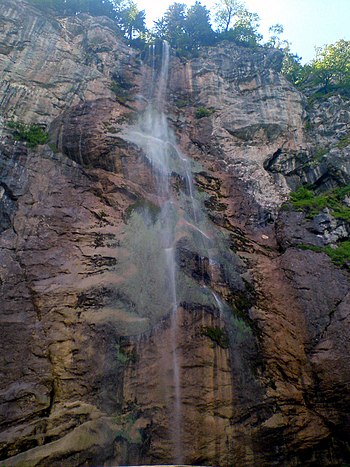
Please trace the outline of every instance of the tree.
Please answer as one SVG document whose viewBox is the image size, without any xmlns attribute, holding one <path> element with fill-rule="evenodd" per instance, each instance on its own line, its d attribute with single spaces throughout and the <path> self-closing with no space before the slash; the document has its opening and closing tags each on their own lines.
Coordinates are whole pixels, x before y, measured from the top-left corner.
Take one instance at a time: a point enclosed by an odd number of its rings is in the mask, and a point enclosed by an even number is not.
<svg viewBox="0 0 350 467">
<path fill-rule="evenodd" d="M 248 46 L 256 46 L 263 37 L 258 33 L 259 21 L 259 16 L 255 13 L 249 12 L 242 3 L 240 3 L 235 0 L 221 0 L 220 4 L 216 6 L 221 5 L 222 9 L 217 9 L 216 17 L 218 28 L 218 40 L 228 40 L 234 42 L 239 45 Z"/>
<path fill-rule="evenodd" d="M 243 9 L 236 15 L 236 19 L 233 28 L 230 30 L 228 32 L 234 42 L 240 45 L 249 46 L 257 46 L 262 37 L 258 32 L 259 22 L 259 17 L 256 13 L 252 13 L 247 10 Z"/>
<path fill-rule="evenodd" d="M 279 49 L 283 51 L 283 59 L 281 72 L 287 79 L 295 85 L 300 85 L 307 77 L 307 67 L 304 67 L 301 63 L 301 57 L 291 52 L 291 44 L 287 40 L 280 38 L 284 31 L 284 26 L 278 23 L 273 25 L 269 28 L 270 37 L 268 41 L 263 45 L 270 48 L 275 48 Z"/>
<path fill-rule="evenodd" d="M 194 5 L 188 9 L 185 21 L 185 29 L 189 38 L 189 46 L 191 49 L 195 49 L 202 45 L 210 45 L 214 43 L 215 36 L 210 23 L 210 11 L 197 0 Z"/>
<path fill-rule="evenodd" d="M 219 2 L 215 4 L 214 9 L 214 16 L 215 22 L 217 26 L 218 32 L 227 32 L 234 23 L 236 19 L 237 15 L 238 15 L 244 10 L 244 6 L 242 2 L 238 0 L 219 0 Z"/>
<path fill-rule="evenodd" d="M 188 41 L 188 36 L 186 28 L 186 5 L 181 3 L 174 3 L 169 6 L 164 15 L 161 19 L 155 22 L 154 34 L 157 38 L 167 40 L 174 49 L 184 50 Z"/>
<path fill-rule="evenodd" d="M 219 0 L 214 7 L 214 20 L 217 28 L 218 38 L 220 40 L 228 40 L 244 46 L 256 46 L 263 37 L 258 33 L 259 21 L 259 16 L 255 13 L 249 12 L 245 7 L 244 3 L 239 0 Z"/>
<path fill-rule="evenodd" d="M 283 25 L 277 23 L 277 24 L 270 26 L 269 29 L 270 37 L 268 41 L 265 45 L 268 47 L 277 48 L 284 48 L 289 45 L 288 41 L 281 39 L 281 35 L 283 34 L 284 30 L 284 29 Z"/>
<path fill-rule="evenodd" d="M 52 10 L 58 15 L 67 16 L 82 13 L 86 13 L 95 16 L 106 16 L 114 20 L 118 25 L 130 43 L 146 31 L 145 20 L 145 10 L 139 10 L 136 3 L 132 0 L 28 0 L 37 7 L 48 10 Z"/>
<path fill-rule="evenodd" d="M 154 33 L 155 37 L 159 39 L 164 39 L 168 41 L 172 48 L 176 49 L 177 53 L 181 55 L 191 54 L 202 45 L 210 45 L 214 43 L 215 35 L 210 24 L 210 11 L 197 0 L 187 11 L 185 4 L 179 3 L 175 3 L 171 4 L 161 19 L 155 22 Z"/>
<path fill-rule="evenodd" d="M 328 91 L 331 85 L 340 86 L 350 86 L 350 41 L 340 40 L 333 44 L 327 45 L 323 48 L 316 49 L 316 57 L 311 63 L 311 73 L 314 79 L 322 84 L 326 92 Z"/>
<path fill-rule="evenodd" d="M 115 10 L 116 20 L 128 41 L 129 41 L 130 45 L 134 39 L 142 34 L 146 32 L 146 27 L 145 22 L 146 18 L 144 10 L 140 10 L 135 2 L 131 0 L 125 0 L 118 3 Z"/>
<path fill-rule="evenodd" d="M 40 8 L 53 10 L 56 14 L 64 16 L 75 15 L 81 13 L 87 13 L 94 16 L 107 16 L 113 19 L 115 16 L 114 9 L 116 1 L 108 0 L 29 0 L 30 3 Z"/>
<path fill-rule="evenodd" d="M 304 67 L 301 63 L 301 57 L 296 54 L 293 54 L 290 50 L 289 45 L 284 48 L 284 56 L 282 66 L 282 74 L 292 83 L 297 86 L 301 84 L 306 80 L 309 75 L 309 67 L 305 65 Z"/>
</svg>

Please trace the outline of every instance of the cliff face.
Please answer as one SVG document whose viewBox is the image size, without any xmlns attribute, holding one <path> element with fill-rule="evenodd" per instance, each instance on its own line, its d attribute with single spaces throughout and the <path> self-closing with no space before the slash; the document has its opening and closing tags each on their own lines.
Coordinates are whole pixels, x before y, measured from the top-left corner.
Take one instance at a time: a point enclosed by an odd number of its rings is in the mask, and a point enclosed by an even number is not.
<svg viewBox="0 0 350 467">
<path fill-rule="evenodd" d="M 227 43 L 201 52 L 199 57 L 186 62 L 170 59 L 167 116 L 183 154 L 191 158 L 196 196 L 209 220 L 203 224 L 215 241 L 213 259 L 185 229 L 185 218 L 179 214 L 175 257 L 178 271 L 177 352 L 181 385 L 181 424 L 174 411 L 174 349 L 172 345 L 172 320 L 166 305 L 167 288 L 158 263 L 157 224 L 162 198 L 156 188 L 157 176 L 141 148 L 123 137 L 144 107 L 153 73 L 146 59 L 123 44 L 109 19 L 84 16 L 59 19 L 46 16 L 25 3 L 4 0 L 0 6 L 1 131 L 0 138 L 0 275 L 1 301 L 0 458 L 5 465 L 75 466 L 173 463 L 177 444 L 186 463 L 227 466 L 276 465 L 338 465 L 349 461 L 349 323 L 350 319 L 349 272 L 335 265 L 326 254 L 299 248 L 300 244 L 332 245 L 349 237 L 349 224 L 326 211 L 310 219 L 301 212 L 281 208 L 291 189 L 303 182 L 313 183 L 320 191 L 349 183 L 349 146 L 337 144 L 350 130 L 350 103 L 336 96 L 312 105 L 279 74 L 281 58 L 279 51 L 242 49 Z M 49 132 L 49 144 L 32 148 L 15 140 L 6 122 L 11 119 L 41 126 Z M 182 194 L 184 181 L 174 170 L 170 177 L 174 192 Z M 143 219 L 146 211 L 153 221 Z M 324 148 L 321 159 L 316 149 Z"/>
</svg>

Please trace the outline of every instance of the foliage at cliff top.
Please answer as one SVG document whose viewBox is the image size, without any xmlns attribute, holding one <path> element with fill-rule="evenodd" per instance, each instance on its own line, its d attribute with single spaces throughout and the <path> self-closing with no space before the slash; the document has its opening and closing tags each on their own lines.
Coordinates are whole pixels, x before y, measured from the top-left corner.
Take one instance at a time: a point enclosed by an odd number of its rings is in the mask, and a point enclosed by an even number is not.
<svg viewBox="0 0 350 467">
<path fill-rule="evenodd" d="M 218 0 L 212 12 L 210 11 L 197 0 L 189 9 L 185 4 L 176 2 L 169 6 L 162 18 L 155 22 L 155 26 L 152 32 L 153 37 L 167 40 L 173 48 L 177 51 L 178 55 L 186 55 L 195 53 L 202 46 L 212 45 L 223 40 L 227 40 L 242 46 L 258 46 L 262 38 L 258 31 L 259 23 L 258 25 L 259 18 L 257 14 L 249 12 L 245 7 L 243 3 L 237 0 Z M 212 26 L 211 21 L 213 21 L 214 27 Z"/>
<path fill-rule="evenodd" d="M 316 50 L 316 56 L 310 63 L 303 66 L 300 63 L 299 57 L 289 57 L 288 64 L 285 69 L 285 73 L 288 79 L 304 90 L 313 89 L 321 96 L 334 92 L 338 92 L 349 97 L 350 97 L 350 42 L 342 39 L 333 44 L 327 45 Z"/>
<path fill-rule="evenodd" d="M 266 42 L 262 43 L 262 37 L 258 30 L 259 26 L 259 16 L 255 13 L 248 10 L 243 0 L 217 0 L 211 12 L 197 0 L 192 6 L 188 7 L 183 3 L 175 2 L 168 7 L 163 16 L 155 22 L 152 30 L 147 30 L 145 23 L 146 18 L 144 10 L 140 10 L 134 0 L 26 0 L 36 6 L 57 15 L 65 16 L 85 13 L 95 16 L 103 15 L 112 19 L 116 23 L 129 44 L 142 48 L 148 43 L 153 43 L 157 40 L 167 40 L 178 55 L 190 57 L 197 54 L 201 46 L 214 45 L 221 41 L 226 40 L 241 46 L 253 47 L 277 48 L 283 51 L 284 57 L 282 72 L 288 80 L 305 91 L 311 90 L 318 96 L 326 95 L 332 92 L 339 92 L 350 97 L 350 41 L 343 40 L 317 49 L 315 58 L 308 64 L 303 66 L 298 55 L 291 52 L 289 41 L 281 39 L 283 32 L 283 26 L 279 24 L 270 27 L 270 36 Z"/>
<path fill-rule="evenodd" d="M 257 46 L 263 37 L 258 33 L 259 19 L 258 14 L 249 12 L 240 0 L 218 0 L 212 13 L 198 1 L 189 7 L 182 3 L 176 2 L 169 6 L 162 18 L 155 22 L 153 30 L 147 32 L 145 24 L 145 11 L 139 9 L 136 3 L 132 0 L 27 0 L 35 6 L 57 15 L 62 16 L 76 15 L 80 13 L 85 13 L 95 16 L 106 16 L 115 21 L 131 45 L 141 46 L 159 39 L 166 39 L 180 56 L 195 51 L 201 46 L 210 45 L 223 40 L 228 40 L 243 46 Z M 211 16 L 215 25 L 214 29 L 211 24 Z"/>
<path fill-rule="evenodd" d="M 123 34 L 130 43 L 135 39 L 141 36 L 146 32 L 145 20 L 146 18 L 145 11 L 139 9 L 136 3 L 132 0 L 26 0 L 37 7 L 53 13 L 59 16 L 70 16 L 82 13 L 86 13 L 93 16 L 106 16 L 115 21 Z"/>
</svg>

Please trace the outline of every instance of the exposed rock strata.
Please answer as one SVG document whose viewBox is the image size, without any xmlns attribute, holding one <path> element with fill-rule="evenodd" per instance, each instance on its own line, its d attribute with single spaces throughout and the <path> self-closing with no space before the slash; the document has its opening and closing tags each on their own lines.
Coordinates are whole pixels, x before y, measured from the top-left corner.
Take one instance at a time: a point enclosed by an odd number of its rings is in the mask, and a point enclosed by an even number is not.
<svg viewBox="0 0 350 467">
<path fill-rule="evenodd" d="M 132 216 L 142 205 L 155 214 L 161 200 L 155 194 L 153 172 L 140 150 L 121 139 L 121 131 L 135 119 L 135 111 L 143 105 L 137 94 L 146 92 L 140 80 L 149 73 L 147 65 L 141 65 L 137 53 L 122 43 L 109 19 L 84 16 L 62 19 L 49 18 L 23 2 L 4 1 L 0 5 L 1 108 L 4 119 L 16 117 L 29 124 L 40 123 L 50 130 L 50 144 L 32 150 L 14 140 L 1 119 L 0 231 L 1 355 L 0 457 L 6 466 L 104 465 L 172 462 L 171 402 L 166 388 L 172 387 L 169 309 L 153 315 L 135 309 L 139 292 L 129 293 L 134 272 L 125 259 L 133 254 L 125 245 Z M 306 99 L 279 74 L 280 52 L 241 49 L 225 43 L 184 64 L 174 58 L 171 66 L 169 116 L 184 152 L 197 161 L 194 177 L 210 219 L 224 238 L 219 264 L 213 264 L 198 252 L 185 235 L 178 241 L 177 260 L 183 279 L 197 287 L 208 286 L 225 301 L 235 325 L 224 320 L 216 303 L 201 304 L 185 296 L 178 311 L 183 403 L 183 430 L 181 438 L 185 463 L 227 466 L 316 465 L 338 465 L 348 462 L 349 414 L 349 273 L 335 266 L 325 254 L 297 249 L 300 242 L 321 246 L 349 236 L 349 229 L 324 212 L 322 218 L 310 220 L 292 211 L 279 211 L 291 188 L 303 181 L 315 182 L 320 190 L 349 181 L 348 148 L 337 148 L 337 141 L 349 131 L 348 102 L 336 97 L 307 109 Z M 196 119 L 194 110 L 202 105 L 214 111 L 210 117 Z M 314 158 L 318 146 L 327 147 L 321 162 Z M 174 173 L 173 186 L 182 185 Z"/>
</svg>

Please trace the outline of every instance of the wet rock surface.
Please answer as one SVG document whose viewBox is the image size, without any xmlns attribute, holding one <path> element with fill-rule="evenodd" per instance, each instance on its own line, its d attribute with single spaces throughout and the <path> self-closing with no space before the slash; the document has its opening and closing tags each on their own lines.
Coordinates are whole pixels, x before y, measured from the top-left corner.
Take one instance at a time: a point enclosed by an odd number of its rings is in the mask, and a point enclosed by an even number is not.
<svg viewBox="0 0 350 467">
<path fill-rule="evenodd" d="M 56 466 L 129 465 L 173 462 L 173 441 L 179 436 L 186 464 L 232 466 L 311 465 L 344 465 L 349 462 L 350 313 L 348 269 L 335 266 L 326 254 L 299 249 L 300 243 L 321 247 L 349 238 L 349 224 L 324 211 L 310 219 L 301 212 L 281 208 L 290 190 L 303 181 L 315 183 L 320 192 L 349 181 L 348 147 L 336 147 L 349 130 L 348 102 L 338 96 L 312 105 L 279 74 L 281 55 L 276 51 L 242 49 L 226 43 L 202 52 L 201 56 L 184 64 L 174 58 L 171 67 L 168 114 L 182 151 L 193 159 L 193 180 L 217 238 L 214 262 L 185 234 L 176 239 L 176 259 L 183 290 L 192 286 L 193 294 L 183 294 L 177 316 L 182 398 L 182 432 L 178 435 L 172 433 L 173 350 L 170 344 L 171 317 L 168 309 L 148 308 L 152 290 L 141 290 L 149 259 L 139 254 L 134 242 L 139 237 L 153 249 L 150 237 L 163 199 L 155 193 L 155 174 L 141 149 L 123 139 L 123 130 L 136 119 L 136 111 L 144 106 L 136 94 L 145 93 L 140 78 L 151 74 L 146 64 L 141 66 L 137 53 L 123 44 L 110 21 L 102 17 L 49 18 L 24 2 L 4 1 L 0 4 L 0 68 L 5 77 L 1 84 L 0 185 L 0 283 L 1 297 L 0 460 L 7 466 Z M 32 149 L 24 143 L 14 141 L 5 119 L 16 117 L 28 124 L 42 123 L 49 132 L 49 144 Z M 185 183 L 175 172 L 170 178 L 176 193 Z M 196 118 L 196 109 L 204 106 L 212 111 L 208 117 Z M 323 146 L 328 150 L 319 158 L 318 147 Z M 208 298 L 206 287 L 220 299 Z"/>
</svg>

